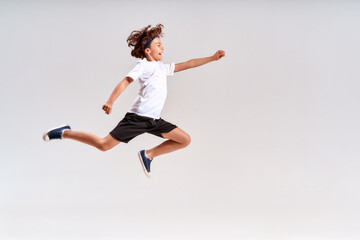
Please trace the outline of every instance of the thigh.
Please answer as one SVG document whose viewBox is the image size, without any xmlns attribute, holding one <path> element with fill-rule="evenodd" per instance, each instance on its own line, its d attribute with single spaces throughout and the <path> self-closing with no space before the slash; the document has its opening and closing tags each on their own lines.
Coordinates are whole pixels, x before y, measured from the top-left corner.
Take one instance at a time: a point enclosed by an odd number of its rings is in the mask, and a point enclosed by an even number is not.
<svg viewBox="0 0 360 240">
<path fill-rule="evenodd" d="M 178 127 L 177 127 L 171 131 L 167 133 L 161 133 L 162 136 L 167 139 L 175 141 L 180 143 L 187 142 L 190 140 L 190 136 L 184 131 Z"/>
<path fill-rule="evenodd" d="M 107 136 L 103 138 L 104 144 L 104 145 L 110 149 L 114 147 L 120 143 L 122 142 L 116 139 L 112 136 L 109 133 Z"/>
</svg>

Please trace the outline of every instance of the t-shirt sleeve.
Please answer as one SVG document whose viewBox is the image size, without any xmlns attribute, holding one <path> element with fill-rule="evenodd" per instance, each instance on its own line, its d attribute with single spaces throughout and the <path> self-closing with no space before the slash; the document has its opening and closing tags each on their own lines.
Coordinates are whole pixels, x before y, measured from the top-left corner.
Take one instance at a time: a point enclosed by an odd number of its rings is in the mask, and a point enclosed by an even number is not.
<svg viewBox="0 0 360 240">
<path fill-rule="evenodd" d="M 166 73 L 168 76 L 172 76 L 174 75 L 175 63 L 170 63 L 172 64 L 165 64 L 166 68 Z"/>
<path fill-rule="evenodd" d="M 143 71 L 143 65 L 139 60 L 138 62 L 134 68 L 127 74 L 127 77 L 131 77 L 134 81 L 138 80 L 141 75 L 142 75 Z"/>
</svg>

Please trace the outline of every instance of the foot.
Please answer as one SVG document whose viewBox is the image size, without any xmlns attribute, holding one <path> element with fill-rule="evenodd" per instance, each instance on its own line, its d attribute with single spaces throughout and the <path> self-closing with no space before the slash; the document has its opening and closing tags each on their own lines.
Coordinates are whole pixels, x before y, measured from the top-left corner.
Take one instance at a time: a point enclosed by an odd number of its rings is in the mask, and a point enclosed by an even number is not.
<svg viewBox="0 0 360 240">
<path fill-rule="evenodd" d="M 71 130 L 70 126 L 68 125 L 69 124 L 65 125 L 48 130 L 47 132 L 43 134 L 43 140 L 45 141 L 49 141 L 55 139 L 62 139 L 63 133 L 66 130 Z"/>
<path fill-rule="evenodd" d="M 148 158 L 146 155 L 145 150 L 140 150 L 142 151 L 138 152 L 138 155 L 143 168 L 144 172 L 146 175 L 146 176 L 150 178 L 151 177 L 150 170 L 150 166 L 152 159 Z"/>
</svg>

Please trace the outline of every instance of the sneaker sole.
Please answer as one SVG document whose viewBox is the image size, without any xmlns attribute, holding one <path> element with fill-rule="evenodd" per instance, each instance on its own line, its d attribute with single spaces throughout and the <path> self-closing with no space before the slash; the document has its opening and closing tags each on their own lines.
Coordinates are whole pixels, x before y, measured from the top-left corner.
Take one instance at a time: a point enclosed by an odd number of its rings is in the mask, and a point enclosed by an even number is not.
<svg viewBox="0 0 360 240">
<path fill-rule="evenodd" d="M 47 135 L 49 132 L 55 129 L 68 126 L 70 127 L 69 124 L 64 124 L 66 125 L 60 125 L 62 126 L 55 127 L 46 131 L 43 135 L 43 140 L 46 142 L 50 141 L 49 137 Z"/>
<path fill-rule="evenodd" d="M 138 152 L 138 156 L 140 161 L 145 174 L 148 178 L 151 178 L 151 174 L 148 172 L 147 171 L 142 159 L 140 152 Z"/>
</svg>

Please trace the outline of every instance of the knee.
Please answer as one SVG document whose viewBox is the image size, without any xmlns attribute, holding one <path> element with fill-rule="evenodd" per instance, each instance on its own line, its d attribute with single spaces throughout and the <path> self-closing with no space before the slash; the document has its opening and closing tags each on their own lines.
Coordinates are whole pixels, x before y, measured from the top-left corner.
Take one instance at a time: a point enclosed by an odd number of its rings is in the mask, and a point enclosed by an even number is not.
<svg viewBox="0 0 360 240">
<path fill-rule="evenodd" d="M 96 148 L 103 152 L 110 150 L 112 148 L 104 141 L 103 140 L 99 141 L 96 145 Z"/>
<path fill-rule="evenodd" d="M 191 143 L 191 139 L 190 135 L 186 134 L 184 137 L 184 139 L 183 143 L 184 147 L 186 147 Z"/>
</svg>

